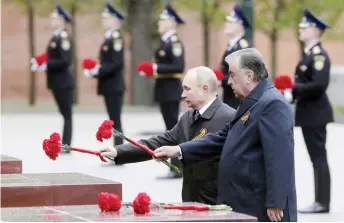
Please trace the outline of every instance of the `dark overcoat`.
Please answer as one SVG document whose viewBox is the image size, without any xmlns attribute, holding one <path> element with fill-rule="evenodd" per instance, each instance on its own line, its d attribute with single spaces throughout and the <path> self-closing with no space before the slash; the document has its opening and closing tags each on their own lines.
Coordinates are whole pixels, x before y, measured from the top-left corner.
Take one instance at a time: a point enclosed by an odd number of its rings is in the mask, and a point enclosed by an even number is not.
<svg viewBox="0 0 344 223">
<path fill-rule="evenodd" d="M 218 193 L 218 203 L 230 205 L 235 211 L 258 217 L 258 221 L 269 221 L 267 214 L 267 208 L 282 208 L 284 213 L 283 221 L 297 221 L 297 205 L 295 184 L 294 155 L 293 113 L 284 97 L 274 86 L 270 78 L 266 78 L 258 84 L 255 88 L 240 105 L 234 118 L 225 128 L 216 133 L 210 133 L 202 139 L 184 143 L 180 145 L 182 152 L 184 165 L 194 164 L 206 157 L 221 154 L 219 166 Z"/>
</svg>

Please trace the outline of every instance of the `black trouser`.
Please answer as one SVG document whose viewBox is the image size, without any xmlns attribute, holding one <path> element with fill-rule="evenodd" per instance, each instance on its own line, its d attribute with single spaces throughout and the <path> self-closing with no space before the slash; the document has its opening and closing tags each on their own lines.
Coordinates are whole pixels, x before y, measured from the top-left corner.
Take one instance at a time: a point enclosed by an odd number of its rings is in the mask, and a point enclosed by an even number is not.
<svg viewBox="0 0 344 223">
<path fill-rule="evenodd" d="M 119 131 L 123 133 L 122 130 L 121 120 L 121 116 L 123 101 L 123 93 L 109 92 L 111 93 L 105 93 L 104 96 L 106 108 L 110 119 L 114 122 L 114 128 Z M 114 146 L 118 145 L 123 144 L 123 139 L 119 137 L 114 137 Z"/>
<path fill-rule="evenodd" d="M 179 106 L 180 102 L 178 101 L 169 101 L 165 102 L 160 102 L 160 110 L 162 114 L 165 124 L 167 130 L 171 130 L 178 122 L 179 114 Z M 172 158 L 171 160 L 171 164 L 175 165 L 176 167 L 180 168 L 181 164 L 179 159 L 177 158 Z"/>
<path fill-rule="evenodd" d="M 331 184 L 329 167 L 327 159 L 326 142 L 326 124 L 321 126 L 312 126 L 302 127 L 302 130 L 306 146 L 312 162 L 314 170 L 315 190 L 315 201 L 320 203 L 326 207 L 329 207 L 330 199 L 330 186 Z"/>
<path fill-rule="evenodd" d="M 71 145 L 72 135 L 72 109 L 74 93 L 74 89 L 71 87 L 68 88 L 54 89 L 53 88 L 52 92 L 58 107 L 60 114 L 63 116 L 64 122 L 63 132 L 62 141 L 63 144 Z"/>
</svg>

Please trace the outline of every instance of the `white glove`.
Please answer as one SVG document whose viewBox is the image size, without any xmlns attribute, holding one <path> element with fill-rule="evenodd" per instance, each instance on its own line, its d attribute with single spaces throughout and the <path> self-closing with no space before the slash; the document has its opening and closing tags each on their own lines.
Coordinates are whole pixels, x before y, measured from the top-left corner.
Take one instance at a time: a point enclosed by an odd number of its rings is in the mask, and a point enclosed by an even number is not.
<svg viewBox="0 0 344 223">
<path fill-rule="evenodd" d="M 146 73 L 142 71 L 140 71 L 139 74 L 141 76 L 146 77 Z"/>
<path fill-rule="evenodd" d="M 98 75 L 100 67 L 100 66 L 98 63 L 94 68 L 90 69 L 84 69 L 84 75 L 86 78 L 90 78 L 95 76 Z"/>
<path fill-rule="evenodd" d="M 47 67 L 47 63 L 42 64 L 41 66 L 39 66 L 37 70 L 42 72 L 46 71 Z"/>
<path fill-rule="evenodd" d="M 293 101 L 292 89 L 285 89 L 284 92 L 284 96 L 286 100 L 290 103 Z"/>
<path fill-rule="evenodd" d="M 35 58 L 32 58 L 30 62 L 31 64 L 31 71 L 35 72 L 36 70 L 37 72 L 38 67 L 39 67 Z"/>
</svg>

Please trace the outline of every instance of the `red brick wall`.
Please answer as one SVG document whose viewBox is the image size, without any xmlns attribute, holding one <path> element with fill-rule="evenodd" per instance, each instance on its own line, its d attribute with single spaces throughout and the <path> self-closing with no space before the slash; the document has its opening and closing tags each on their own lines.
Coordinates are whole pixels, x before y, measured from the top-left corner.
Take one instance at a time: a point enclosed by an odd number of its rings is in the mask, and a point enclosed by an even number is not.
<svg viewBox="0 0 344 223">
<path fill-rule="evenodd" d="M 26 15 L 18 10 L 16 7 L 8 3 L 3 3 L 2 8 L 2 27 L 1 38 L 2 44 L 1 53 L 2 83 L 1 96 L 3 100 L 8 100 L 19 99 L 26 100 L 29 90 L 29 50 L 27 30 L 27 23 Z M 101 27 L 99 16 L 98 14 L 77 16 L 78 29 L 77 32 L 77 46 L 79 59 L 90 56 L 95 57 L 98 53 L 98 48 L 104 37 L 104 32 Z M 179 29 L 180 37 L 184 42 L 186 50 L 186 64 L 187 68 L 202 65 L 203 58 L 202 53 L 203 42 L 202 39 L 202 30 L 199 22 L 198 13 L 183 12 L 182 15 L 188 23 Z M 285 73 L 292 74 L 299 57 L 297 41 L 292 30 L 286 30 L 281 33 L 278 45 L 278 73 Z M 78 75 L 79 81 L 80 100 L 82 104 L 93 104 L 103 103 L 102 98 L 96 96 L 96 84 L 95 80 L 89 80 L 84 78 L 79 61 L 78 65 L 79 71 Z M 49 27 L 49 18 L 35 17 L 36 27 L 35 33 L 36 37 L 36 52 L 39 53 L 45 50 L 47 42 L 50 37 L 52 32 Z M 211 34 L 211 67 L 217 66 L 227 43 L 222 30 L 213 30 Z M 343 63 L 341 49 L 344 49 L 344 41 L 325 41 L 324 45 L 331 57 L 333 65 Z M 270 43 L 268 38 L 259 31 L 255 33 L 255 43 L 257 48 L 263 53 L 268 67 L 270 67 Z M 51 95 L 46 88 L 46 78 L 44 73 L 37 73 L 37 86 L 38 102 L 51 99 Z M 130 57 L 129 50 L 126 54 L 126 82 L 127 86 L 126 101 L 130 98 L 130 88 L 129 65 Z M 127 39 L 125 48 L 128 50 L 129 39 Z"/>
</svg>

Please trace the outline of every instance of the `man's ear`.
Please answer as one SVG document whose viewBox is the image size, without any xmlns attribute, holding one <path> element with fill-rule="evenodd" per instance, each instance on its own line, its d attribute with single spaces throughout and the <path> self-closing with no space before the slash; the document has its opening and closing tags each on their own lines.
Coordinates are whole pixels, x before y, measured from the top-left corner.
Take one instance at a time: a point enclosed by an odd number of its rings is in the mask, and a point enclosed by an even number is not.
<svg viewBox="0 0 344 223">
<path fill-rule="evenodd" d="M 247 81 L 250 82 L 252 82 L 254 78 L 254 74 L 250 69 L 247 73 L 247 77 L 248 77 Z"/>
<path fill-rule="evenodd" d="M 209 90 L 209 86 L 207 85 L 203 85 L 203 90 L 206 92 L 210 91 Z"/>
</svg>

